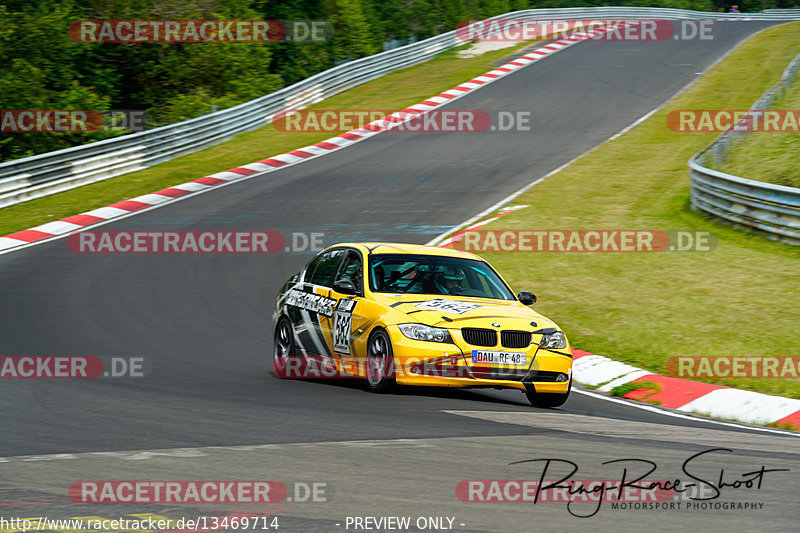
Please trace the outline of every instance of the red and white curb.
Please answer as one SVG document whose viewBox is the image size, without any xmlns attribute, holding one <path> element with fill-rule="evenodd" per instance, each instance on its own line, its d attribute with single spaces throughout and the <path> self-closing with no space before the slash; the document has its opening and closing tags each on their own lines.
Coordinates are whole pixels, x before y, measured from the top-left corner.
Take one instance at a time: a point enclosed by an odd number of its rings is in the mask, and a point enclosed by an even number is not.
<svg viewBox="0 0 800 533">
<path fill-rule="evenodd" d="M 87 227 L 140 211 L 176 201 L 192 195 L 203 193 L 216 187 L 280 169 L 323 155 L 386 131 L 412 119 L 417 115 L 427 112 L 459 98 L 492 82 L 570 46 L 590 39 L 599 34 L 616 29 L 620 25 L 610 25 L 553 42 L 449 90 L 360 128 L 355 129 L 321 142 L 246 165 L 200 178 L 195 180 L 62 219 L 0 237 L 0 254 L 80 230 Z"/>
<path fill-rule="evenodd" d="M 576 382 L 593 387 L 602 392 L 609 392 L 616 387 L 629 383 L 651 382 L 659 386 L 661 390 L 639 389 L 627 393 L 623 397 L 639 400 L 646 400 L 671 409 L 733 420 L 746 423 L 764 425 L 773 423 L 800 428 L 800 400 L 781 397 L 666 376 L 645 370 L 599 355 L 573 348 L 573 376 Z"/>
</svg>

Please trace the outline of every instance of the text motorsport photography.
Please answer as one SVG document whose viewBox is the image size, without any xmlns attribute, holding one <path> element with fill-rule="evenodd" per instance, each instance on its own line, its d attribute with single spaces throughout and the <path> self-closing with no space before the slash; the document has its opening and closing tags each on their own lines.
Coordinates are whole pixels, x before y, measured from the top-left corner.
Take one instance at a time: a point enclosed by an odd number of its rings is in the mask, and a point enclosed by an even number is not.
<svg viewBox="0 0 800 533">
<path fill-rule="evenodd" d="M 622 471 L 617 479 L 586 480 L 576 476 L 580 468 L 577 463 L 561 458 L 547 458 L 516 461 L 509 465 L 528 470 L 541 470 L 539 477 L 533 479 L 495 480 L 464 480 L 458 483 L 455 493 L 460 501 L 472 503 L 563 503 L 570 515 L 581 518 L 594 518 L 608 503 L 611 510 L 656 511 L 697 511 L 762 510 L 764 501 L 740 500 L 758 495 L 768 476 L 774 484 L 785 478 L 790 469 L 737 464 L 735 469 L 729 465 L 728 470 L 721 468 L 715 472 L 702 462 L 712 454 L 736 454 L 734 450 L 726 448 L 712 448 L 691 455 L 681 464 L 679 473 L 668 479 L 652 479 L 660 467 L 655 461 L 639 458 L 614 459 L 600 463 Z M 743 464 L 743 459 L 737 456 L 736 461 Z M 548 477 L 561 474 L 560 478 Z"/>
</svg>

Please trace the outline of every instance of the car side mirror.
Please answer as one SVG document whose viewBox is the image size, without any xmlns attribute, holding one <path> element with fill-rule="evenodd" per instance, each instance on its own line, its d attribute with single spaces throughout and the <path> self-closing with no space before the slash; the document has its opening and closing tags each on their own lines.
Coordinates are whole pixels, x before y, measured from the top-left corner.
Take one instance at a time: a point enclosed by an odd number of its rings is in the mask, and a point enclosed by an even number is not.
<svg viewBox="0 0 800 533">
<path fill-rule="evenodd" d="M 357 295 L 357 290 L 353 282 L 349 280 L 343 279 L 334 282 L 333 286 L 333 290 L 339 293 L 353 296 Z"/>
<path fill-rule="evenodd" d="M 535 304 L 537 300 L 535 295 L 528 291 L 520 291 L 517 295 L 518 300 L 525 305 L 531 305 Z"/>
</svg>

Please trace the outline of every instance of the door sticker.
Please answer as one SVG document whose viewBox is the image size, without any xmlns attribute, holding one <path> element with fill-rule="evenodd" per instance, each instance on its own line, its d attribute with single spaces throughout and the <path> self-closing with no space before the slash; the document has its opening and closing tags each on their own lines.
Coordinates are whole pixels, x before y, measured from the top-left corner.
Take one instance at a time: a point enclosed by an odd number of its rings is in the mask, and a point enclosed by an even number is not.
<svg viewBox="0 0 800 533">
<path fill-rule="evenodd" d="M 346 355 L 350 355 L 351 327 L 352 317 L 352 313 L 357 302 L 356 300 L 343 298 L 338 301 L 335 312 L 333 332 L 333 340 L 334 346 L 333 351 L 338 354 Z"/>
<path fill-rule="evenodd" d="M 481 305 L 473 304 L 465 302 L 441 299 L 435 299 L 417 304 L 416 307 L 421 309 L 441 311 L 461 315 L 474 309 L 482 307 Z"/>
</svg>

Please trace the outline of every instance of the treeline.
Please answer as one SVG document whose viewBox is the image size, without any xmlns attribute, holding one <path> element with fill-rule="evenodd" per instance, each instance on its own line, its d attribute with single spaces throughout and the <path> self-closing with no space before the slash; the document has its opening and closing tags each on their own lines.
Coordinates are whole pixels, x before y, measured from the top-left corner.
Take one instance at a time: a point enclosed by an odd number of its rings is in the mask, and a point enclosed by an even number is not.
<svg viewBox="0 0 800 533">
<path fill-rule="evenodd" d="M 800 5 L 800 0 L 626 0 L 544 0 L 540 1 L 532 0 L 530 3 L 532 8 L 541 8 L 548 7 L 559 8 L 589 6 L 629 6 L 650 7 L 671 8 L 710 12 L 727 12 L 732 5 L 738 5 L 739 10 L 743 12 L 758 12 L 764 9 L 785 8 L 792 8 Z"/>
<path fill-rule="evenodd" d="M 147 110 L 153 125 L 172 123 L 251 100 L 343 62 L 382 51 L 384 43 L 397 40 L 420 39 L 451 30 L 463 19 L 478 19 L 530 7 L 566 7 L 606 5 L 610 3 L 595 0 L 173 0 L 0 0 L 0 110 Z M 326 20 L 333 26 L 333 37 L 322 42 L 215 43 L 176 44 L 172 43 L 81 43 L 68 38 L 68 27 L 72 21 L 85 20 L 180 20 L 184 19 L 265 20 Z M 125 133 L 121 131 L 100 130 L 94 133 L 3 133 L 0 139 L 0 162 L 89 142 Z M 715 0 L 645 0 L 610 2 L 616 5 L 643 5 L 701 10 L 723 10 L 729 6 Z M 783 7 L 780 1 L 769 0 L 767 7 Z M 741 1 L 740 6 L 747 9 L 756 2 Z"/>
</svg>

